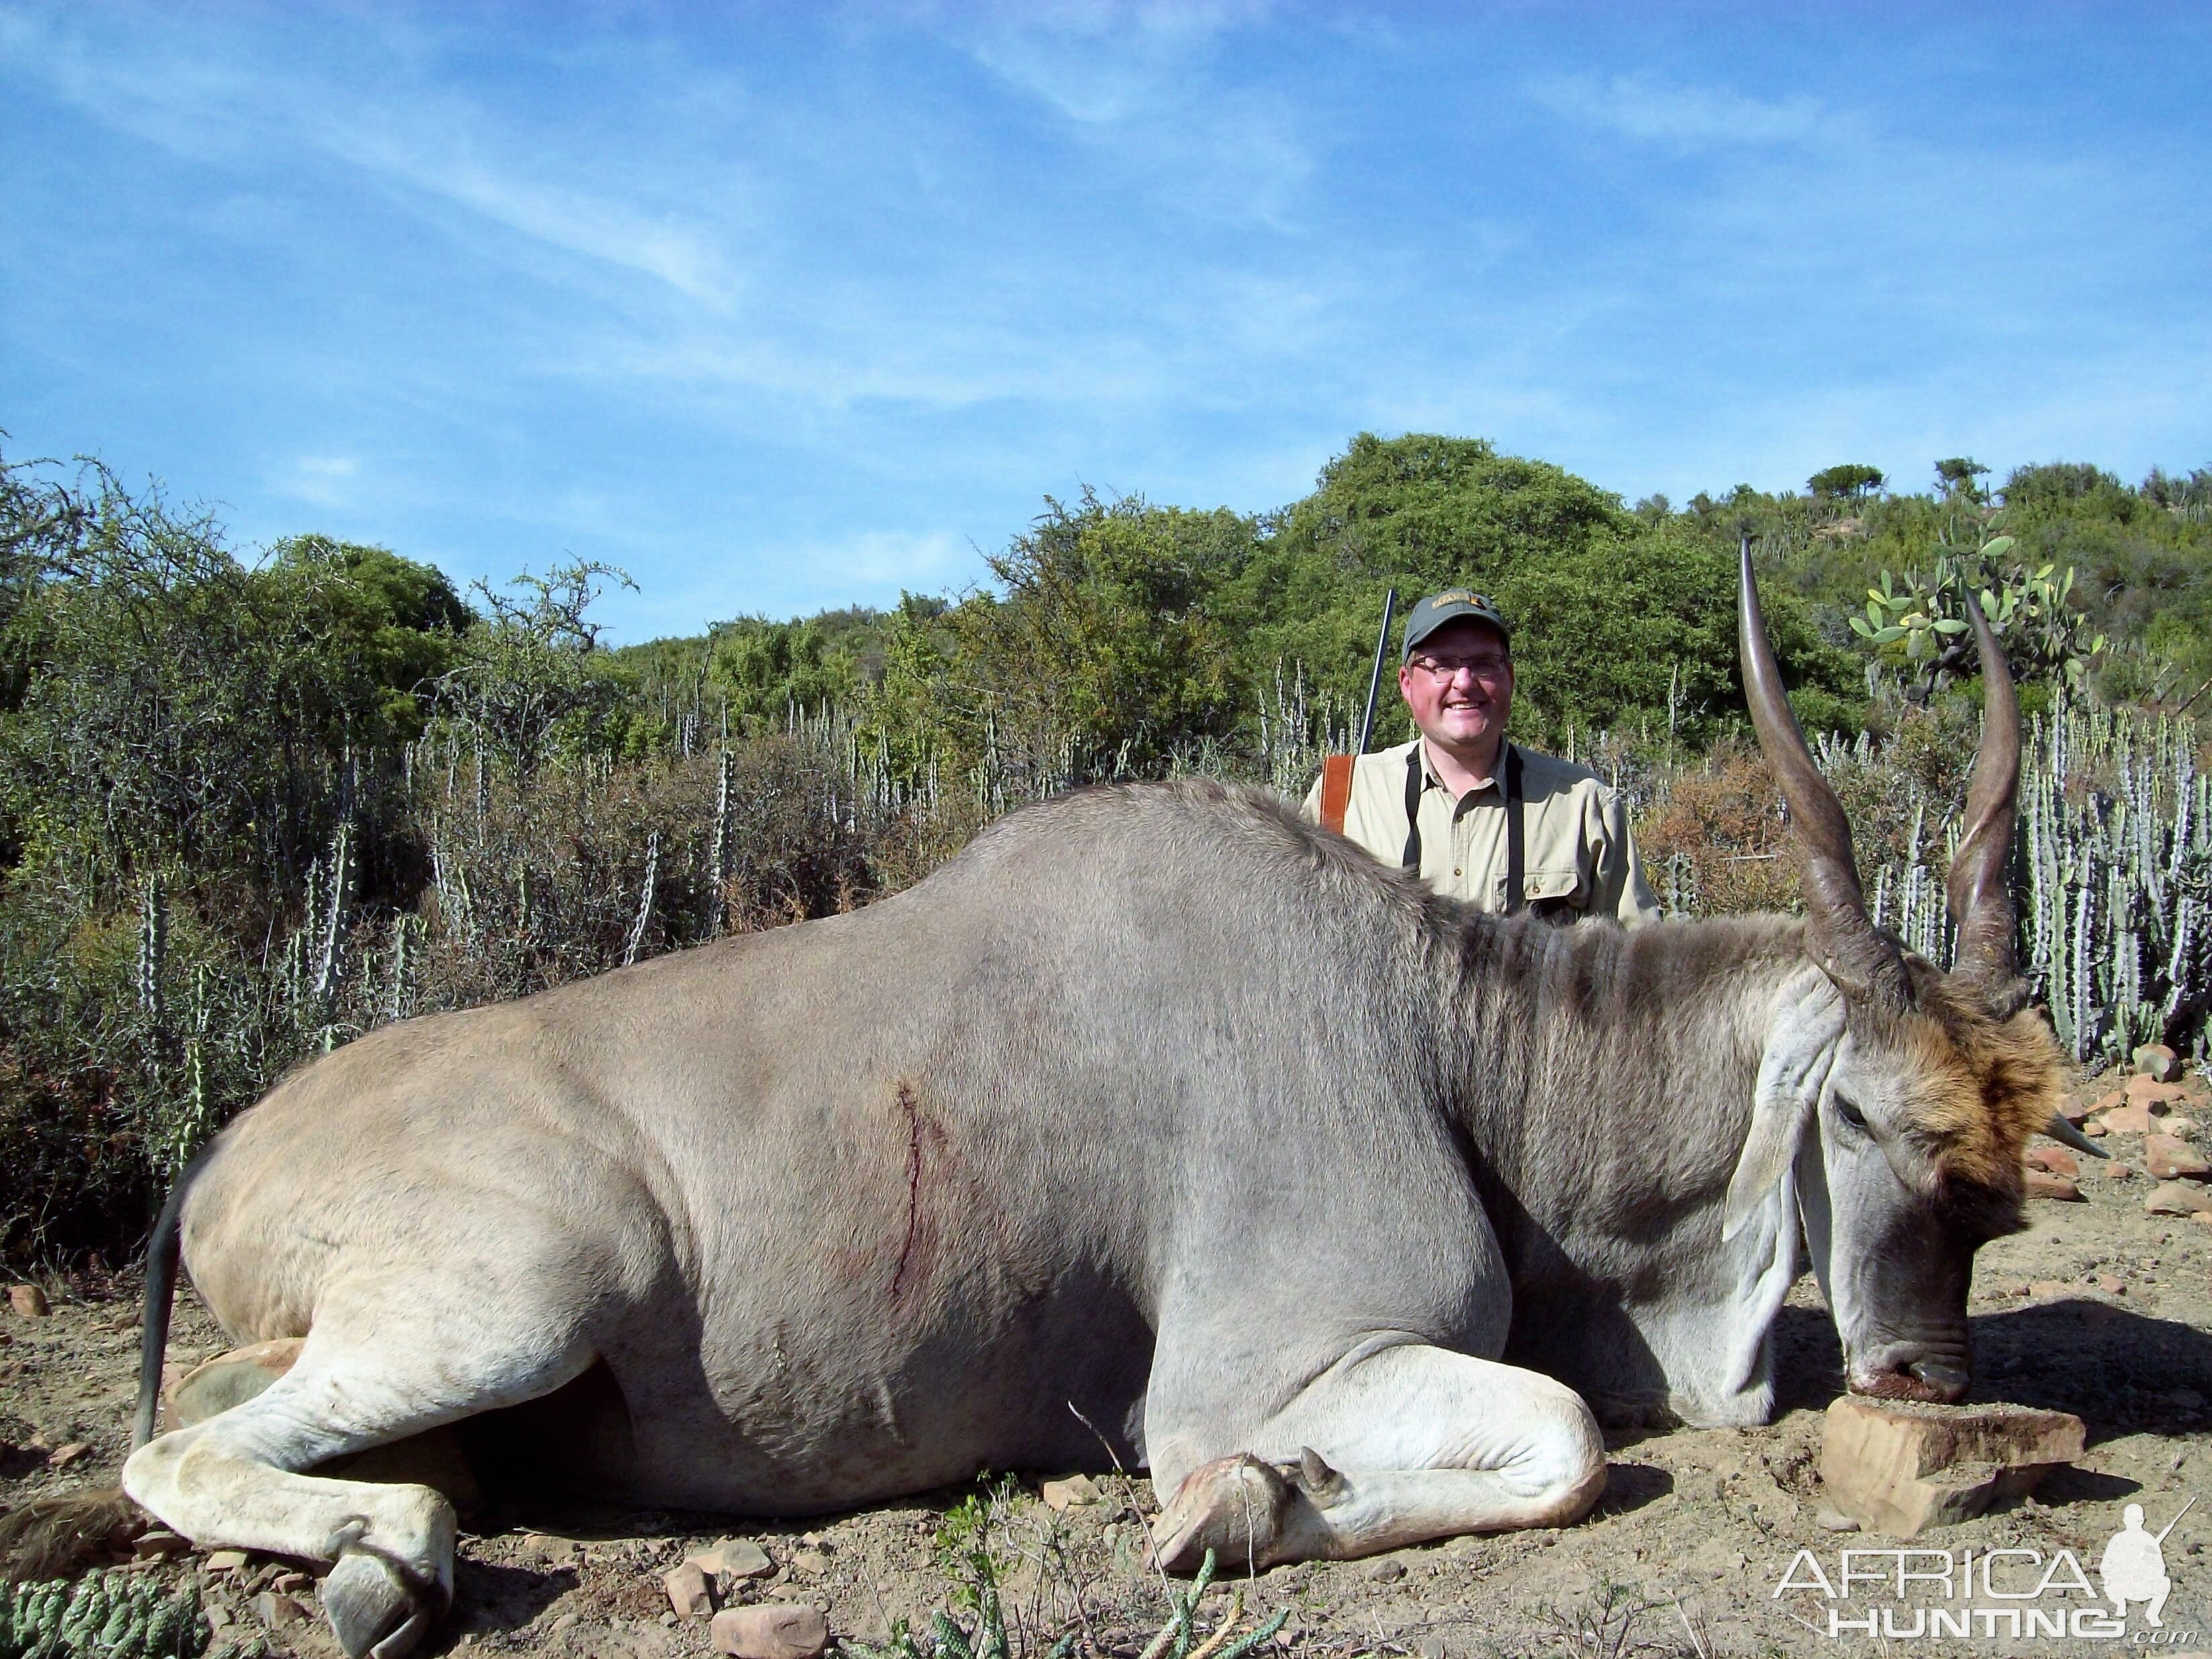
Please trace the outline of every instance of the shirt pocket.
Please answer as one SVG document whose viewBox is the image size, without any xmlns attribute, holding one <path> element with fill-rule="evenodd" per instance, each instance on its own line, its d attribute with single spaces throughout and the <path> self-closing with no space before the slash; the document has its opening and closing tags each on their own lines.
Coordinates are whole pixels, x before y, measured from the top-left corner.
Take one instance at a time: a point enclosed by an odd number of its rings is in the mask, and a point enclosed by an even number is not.
<svg viewBox="0 0 2212 1659">
<path fill-rule="evenodd" d="M 1587 907 L 1589 890 L 1586 878 L 1577 865 L 1531 868 L 1524 872 L 1523 889 L 1525 902 L 1533 912 L 1546 919 L 1567 918 L 1580 915 Z"/>
</svg>

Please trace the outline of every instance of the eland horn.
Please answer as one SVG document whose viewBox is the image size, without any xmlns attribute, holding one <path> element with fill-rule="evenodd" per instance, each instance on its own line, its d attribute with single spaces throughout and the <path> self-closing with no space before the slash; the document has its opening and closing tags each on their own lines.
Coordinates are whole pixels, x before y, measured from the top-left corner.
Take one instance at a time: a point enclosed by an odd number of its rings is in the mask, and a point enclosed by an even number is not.
<svg viewBox="0 0 2212 1659">
<path fill-rule="evenodd" d="M 1903 963 L 1895 947 L 1877 932 L 1868 913 L 1855 861 L 1850 827 L 1838 799 L 1819 769 L 1788 703 L 1758 599 L 1747 538 L 1741 548 L 1740 648 L 1747 700 L 1762 750 L 1775 770 L 1790 811 L 1808 916 L 1807 944 L 1813 958 L 1840 988 L 1855 995 L 1900 1008 L 1911 1000 Z"/>
<path fill-rule="evenodd" d="M 1977 641 L 1984 686 L 1983 732 L 1965 808 L 1966 827 L 1953 858 L 1947 881 L 1947 897 L 1959 933 L 1954 974 L 1973 988 L 2001 1018 L 2018 1011 L 2027 994 L 2016 975 L 2016 922 L 2009 877 L 2022 748 L 2017 700 L 2002 650 L 1978 605 L 1969 594 L 1965 604 Z"/>
</svg>

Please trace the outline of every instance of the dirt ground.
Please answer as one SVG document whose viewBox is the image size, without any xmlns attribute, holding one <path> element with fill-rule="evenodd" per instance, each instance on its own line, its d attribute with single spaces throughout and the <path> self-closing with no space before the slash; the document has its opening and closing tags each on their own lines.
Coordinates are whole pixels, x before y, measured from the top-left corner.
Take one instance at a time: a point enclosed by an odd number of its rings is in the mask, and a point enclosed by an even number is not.
<svg viewBox="0 0 2212 1659">
<path fill-rule="evenodd" d="M 1334 1655 L 1798 1654 L 1871 1647 L 1861 1636 L 1830 1637 L 1817 1595 L 1776 1590 L 1802 1547 L 1835 1572 L 1838 1551 L 1889 1542 L 1825 1528 L 1817 1466 L 1825 1407 L 1841 1389 L 1838 1346 L 1809 1278 L 1794 1290 L 1778 1326 L 1777 1420 L 1761 1430 L 1644 1431 L 1612 1437 L 1609 1493 L 1589 1520 L 1565 1530 L 1462 1539 L 1359 1562 L 1278 1568 L 1243 1588 L 1247 1624 L 1287 1606 L 1280 1647 Z M 2087 1421 L 2088 1454 L 2018 1506 L 1923 1537 L 1923 1548 L 2072 1550 L 2092 1572 L 2127 1503 L 2142 1503 L 2154 1531 L 2201 1496 L 2164 1545 L 2173 1590 L 2158 1633 L 2134 1618 L 2130 1641 L 2212 1645 L 2212 1224 L 2147 1214 L 2140 1141 L 2116 1135 L 2106 1142 L 2135 1174 L 2117 1180 L 2085 1158 L 2081 1202 L 2032 1201 L 2030 1230 L 1983 1250 L 1972 1297 L 1977 1397 L 2073 1411 Z M 880 1643 L 896 1618 L 922 1626 L 951 1590 L 934 1535 L 959 1492 L 945 1492 L 842 1517 L 781 1524 L 564 1507 L 491 1507 L 463 1538 L 456 1611 L 430 1651 L 683 1656 L 710 1651 L 706 1623 L 672 1613 L 659 1577 L 693 1549 L 728 1536 L 757 1540 L 776 1567 L 734 1600 L 809 1601 L 825 1611 L 833 1637 Z M 54 1307 L 45 1319 L 0 1313 L 0 1505 L 114 1480 L 129 1440 L 139 1316 L 135 1281 L 89 1277 L 46 1280 Z M 1032 1475 L 996 1515 L 1018 1659 L 1073 1625 L 1094 1654 L 1136 1655 L 1166 1614 L 1166 1588 L 1141 1557 L 1139 1523 L 1154 1505 L 1146 1480 L 1100 1480 L 1101 1501 L 1055 1513 L 1038 1501 Z M 198 1555 L 145 1570 L 203 1583 L 220 1651 L 335 1655 L 308 1582 L 291 1564 L 258 1559 L 216 1573 Z M 189 1293 L 180 1296 L 170 1359 L 189 1363 L 221 1351 L 221 1336 Z M 2087 1651 L 2105 1643 L 1974 1638 L 1903 1643 L 1924 1653 Z M 292 1595 L 311 1620 L 269 1631 L 254 1598 L 270 1588 Z M 1230 1592 L 1218 1588 L 1205 1601 L 1209 1621 L 1227 1613 Z"/>
</svg>

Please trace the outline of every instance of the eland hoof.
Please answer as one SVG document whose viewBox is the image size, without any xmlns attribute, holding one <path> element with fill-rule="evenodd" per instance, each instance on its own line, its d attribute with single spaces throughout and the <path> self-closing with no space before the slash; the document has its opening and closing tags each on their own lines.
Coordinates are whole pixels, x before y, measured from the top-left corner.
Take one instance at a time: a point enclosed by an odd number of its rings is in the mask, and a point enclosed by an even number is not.
<svg viewBox="0 0 2212 1659">
<path fill-rule="evenodd" d="M 416 1647 L 445 1611 L 447 1600 L 441 1585 L 412 1583 L 396 1565 L 380 1554 L 356 1548 L 345 1550 L 320 1584 L 320 1599 L 340 1644 L 349 1659 L 402 1659 Z"/>
<path fill-rule="evenodd" d="M 1152 1527 L 1155 1558 L 1165 1571 L 1182 1574 L 1197 1571 L 1210 1548 L 1220 1570 L 1254 1571 L 1322 1552 L 1304 1546 L 1319 1522 L 1305 1493 L 1278 1468 L 1246 1453 L 1202 1464 L 1182 1480 Z"/>
</svg>

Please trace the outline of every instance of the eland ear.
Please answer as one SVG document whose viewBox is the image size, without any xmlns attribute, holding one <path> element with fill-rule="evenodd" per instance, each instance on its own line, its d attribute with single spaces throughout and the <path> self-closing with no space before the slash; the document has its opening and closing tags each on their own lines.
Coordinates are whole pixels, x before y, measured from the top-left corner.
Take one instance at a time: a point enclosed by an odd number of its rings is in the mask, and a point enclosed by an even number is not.
<svg viewBox="0 0 2212 1659">
<path fill-rule="evenodd" d="M 1816 968 L 1793 975 L 1778 991 L 1771 1008 L 1756 1083 L 1750 1128 L 1729 1185 L 1723 1212 L 1723 1238 L 1733 1239 L 1749 1222 L 1794 1162 L 1810 1125 L 1844 1030 L 1844 1003 L 1829 975 Z"/>
<path fill-rule="evenodd" d="M 1748 1224 L 1795 1160 L 1810 1121 L 1817 1096 L 1808 1098 L 1772 1097 L 1762 1088 L 1755 1104 L 1750 1132 L 1729 1185 L 1723 1212 L 1723 1240 L 1732 1240 Z"/>
</svg>

